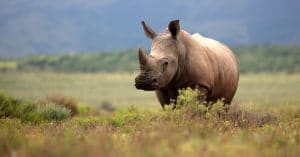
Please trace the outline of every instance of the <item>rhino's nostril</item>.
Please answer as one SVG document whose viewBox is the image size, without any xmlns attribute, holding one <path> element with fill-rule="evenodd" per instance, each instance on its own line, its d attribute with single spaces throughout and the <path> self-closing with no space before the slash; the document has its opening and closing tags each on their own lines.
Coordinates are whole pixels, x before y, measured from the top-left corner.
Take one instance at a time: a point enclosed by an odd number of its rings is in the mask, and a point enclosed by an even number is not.
<svg viewBox="0 0 300 157">
<path fill-rule="evenodd" d="M 152 81 L 152 83 L 156 83 L 157 81 L 157 79 L 155 77 Z"/>
</svg>

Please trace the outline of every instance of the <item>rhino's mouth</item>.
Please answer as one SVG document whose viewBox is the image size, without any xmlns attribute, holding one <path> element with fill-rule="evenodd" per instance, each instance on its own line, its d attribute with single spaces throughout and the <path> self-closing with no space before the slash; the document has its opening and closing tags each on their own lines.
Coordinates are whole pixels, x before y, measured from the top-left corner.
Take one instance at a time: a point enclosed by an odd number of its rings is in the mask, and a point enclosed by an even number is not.
<svg viewBox="0 0 300 157">
<path fill-rule="evenodd" d="M 138 89 L 148 91 L 152 91 L 157 89 L 157 86 L 147 86 L 141 85 L 143 86 L 135 84 L 135 87 Z"/>
<path fill-rule="evenodd" d="M 141 90 L 150 91 L 158 89 L 159 85 L 157 81 L 157 79 L 147 79 L 147 80 L 136 78 L 135 81 L 135 86 L 136 88 Z"/>
</svg>

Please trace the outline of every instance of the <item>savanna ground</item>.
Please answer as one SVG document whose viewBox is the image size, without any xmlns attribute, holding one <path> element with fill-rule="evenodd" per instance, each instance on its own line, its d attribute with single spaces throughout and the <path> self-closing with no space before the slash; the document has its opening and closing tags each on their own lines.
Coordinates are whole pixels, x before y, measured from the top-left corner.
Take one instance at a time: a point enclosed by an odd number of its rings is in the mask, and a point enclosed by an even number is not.
<svg viewBox="0 0 300 157">
<path fill-rule="evenodd" d="M 15 97 L 34 101 L 55 95 L 62 95 L 75 98 L 81 104 L 87 104 L 94 107 L 94 110 L 100 110 L 104 103 L 118 108 L 112 112 L 99 112 L 83 115 L 78 115 L 62 121 L 38 123 L 24 122 L 17 118 L 10 118 L 0 119 L 0 156 L 230 156 L 300 156 L 300 74 L 241 74 L 239 87 L 233 106 L 227 113 L 219 102 L 210 109 L 206 108 L 193 99 L 196 93 L 184 93 L 180 100 L 182 108 L 174 111 L 169 109 L 163 111 L 157 101 L 153 92 L 138 91 L 133 87 L 135 74 L 87 73 L 60 73 L 42 72 L 36 73 L 14 72 L 1 73 L 0 82 L 0 89 L 6 93 Z"/>
</svg>

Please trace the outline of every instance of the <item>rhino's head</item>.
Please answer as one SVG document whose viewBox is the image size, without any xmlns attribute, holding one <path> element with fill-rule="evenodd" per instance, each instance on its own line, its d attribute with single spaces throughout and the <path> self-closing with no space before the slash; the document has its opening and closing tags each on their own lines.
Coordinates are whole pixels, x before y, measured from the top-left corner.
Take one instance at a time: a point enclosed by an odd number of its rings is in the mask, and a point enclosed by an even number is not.
<svg viewBox="0 0 300 157">
<path fill-rule="evenodd" d="M 180 53 L 183 49 L 181 42 L 177 39 L 180 31 L 179 20 L 174 20 L 176 21 L 171 21 L 169 25 L 167 30 L 163 33 L 157 34 L 148 26 L 142 20 L 142 25 L 146 36 L 152 40 L 152 43 L 150 55 L 146 55 L 140 47 L 138 54 L 139 55 L 140 71 L 139 75 L 135 79 L 135 85 L 137 89 L 150 90 L 155 90 L 164 87 L 168 85 L 175 75 L 178 69 L 178 60 Z"/>
</svg>

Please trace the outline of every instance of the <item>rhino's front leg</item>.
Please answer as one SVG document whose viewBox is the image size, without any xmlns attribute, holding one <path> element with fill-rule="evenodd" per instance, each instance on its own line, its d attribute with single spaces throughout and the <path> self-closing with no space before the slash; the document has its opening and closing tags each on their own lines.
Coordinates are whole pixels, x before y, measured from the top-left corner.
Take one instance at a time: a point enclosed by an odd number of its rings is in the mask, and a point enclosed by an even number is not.
<svg viewBox="0 0 300 157">
<path fill-rule="evenodd" d="M 156 90 L 156 95 L 163 109 L 166 104 L 170 104 L 170 98 L 168 97 L 168 93 L 163 91 L 164 90 Z"/>
</svg>

